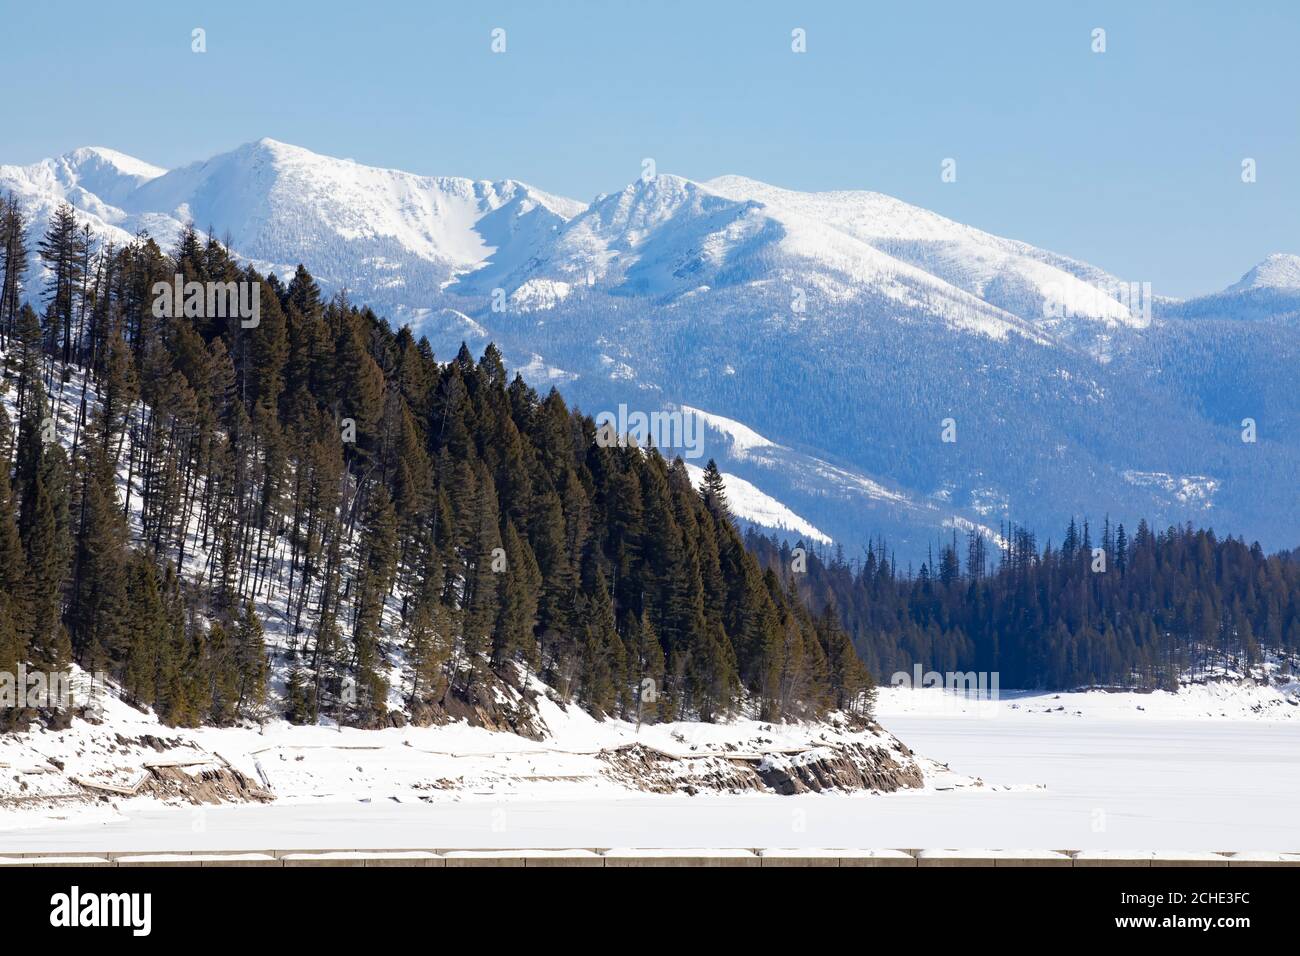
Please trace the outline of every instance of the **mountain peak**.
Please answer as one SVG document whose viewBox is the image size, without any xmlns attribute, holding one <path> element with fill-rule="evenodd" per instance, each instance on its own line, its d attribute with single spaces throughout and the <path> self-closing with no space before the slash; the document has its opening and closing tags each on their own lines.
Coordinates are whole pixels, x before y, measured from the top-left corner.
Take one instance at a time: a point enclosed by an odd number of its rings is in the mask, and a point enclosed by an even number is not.
<svg viewBox="0 0 1300 956">
<path fill-rule="evenodd" d="M 164 175 L 166 170 L 107 147 L 88 146 L 75 149 L 40 164 L 33 168 L 42 168 L 59 184 L 65 198 L 75 194 L 87 195 L 92 205 L 102 202 L 114 206 L 119 205 L 139 187 Z"/>
<path fill-rule="evenodd" d="M 654 197 L 662 201 L 675 201 L 696 196 L 707 191 L 699 183 L 679 175 L 667 173 L 657 173 L 653 176 L 636 178 L 616 196 Z"/>
<path fill-rule="evenodd" d="M 268 162 L 274 165 L 308 165 L 341 163 L 345 161 L 313 152 L 306 148 L 268 137 L 261 138 L 240 144 L 232 149 L 218 154 L 193 165 L 200 166 L 222 161 L 239 163 L 258 162 Z"/>
<path fill-rule="evenodd" d="M 71 168 L 80 171 L 92 168 L 104 170 L 112 170 L 121 175 L 134 177 L 142 181 L 155 178 L 164 174 L 167 170 L 108 147 L 96 146 L 85 146 L 67 152 L 58 157 L 58 161 Z"/>
<path fill-rule="evenodd" d="M 1295 290 L 1300 288 L 1300 256 L 1286 253 L 1275 253 L 1268 256 L 1250 270 L 1236 283 L 1228 287 L 1227 292 L 1237 292 L 1263 288 Z"/>
<path fill-rule="evenodd" d="M 673 174 L 659 173 L 651 177 L 639 177 L 619 192 L 598 197 L 591 207 L 593 212 L 606 228 L 629 230 L 640 233 L 662 224 L 684 209 L 698 212 L 737 204 L 713 192 L 695 181 Z"/>
<path fill-rule="evenodd" d="M 343 162 L 347 161 L 314 152 L 308 148 L 289 143 L 269 137 L 262 137 L 254 141 L 244 144 L 236 149 L 235 152 L 247 152 L 268 154 L 274 157 L 290 157 L 302 159 L 311 159 L 330 162 Z"/>
<path fill-rule="evenodd" d="M 883 193 L 865 190 L 795 191 L 737 175 L 724 175 L 703 183 L 705 190 L 737 201 L 750 200 L 773 212 L 783 210 L 833 229 L 1028 322 L 1053 326 L 1066 332 L 1098 322 L 1105 325 L 1143 326 L 1147 319 L 1116 299 L 1108 290 L 1120 287 L 1119 281 L 1094 267 L 1023 243 L 993 235 Z"/>
</svg>

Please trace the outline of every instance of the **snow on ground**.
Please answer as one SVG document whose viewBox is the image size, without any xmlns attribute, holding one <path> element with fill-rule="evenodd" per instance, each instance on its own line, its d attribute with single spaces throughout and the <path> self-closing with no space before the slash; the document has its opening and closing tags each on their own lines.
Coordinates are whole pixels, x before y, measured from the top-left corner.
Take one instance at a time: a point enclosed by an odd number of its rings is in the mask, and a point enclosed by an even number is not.
<svg viewBox="0 0 1300 956">
<path fill-rule="evenodd" d="M 853 190 L 809 193 L 785 189 L 740 176 L 728 175 L 705 182 L 704 187 L 732 199 L 756 201 L 770 208 L 784 210 L 824 224 L 923 269 L 968 292 L 984 296 L 998 286 L 1018 288 L 1038 299 L 1054 302 L 1065 315 L 1094 318 L 1113 323 L 1142 324 L 1125 305 L 1107 293 L 1121 284 L 1097 268 L 1019 242 L 998 237 L 880 193 Z M 1021 308 L 1022 317 L 1037 320 L 1043 313 Z"/>
<path fill-rule="evenodd" d="M 273 699 L 283 701 L 291 662 L 290 650 L 302 647 L 316 622 L 315 614 L 298 610 L 290 586 L 296 579 L 301 589 L 301 571 L 293 566 L 289 529 L 283 528 L 267 537 L 263 562 L 244 567 L 243 573 L 254 579 L 253 596 L 256 612 L 264 627 L 264 640 L 271 657 L 270 691 Z M 201 506 L 184 513 L 183 550 L 175 546 L 176 528 L 169 528 L 164 537 L 165 558 L 178 564 L 187 580 L 211 583 L 215 568 L 215 527 L 205 524 Z M 99 401 L 82 368 L 57 366 L 47 398 L 58 440 L 71 459 L 82 393 L 87 401 L 87 420 Z M 381 614 L 384 627 L 384 646 L 389 662 L 389 709 L 402 710 L 406 660 L 404 650 L 394 638 L 399 632 L 400 609 L 403 593 L 397 586 L 389 594 Z M 126 507 L 132 542 L 137 543 L 143 538 L 143 480 L 138 471 L 131 472 L 131 453 L 136 436 L 134 427 L 128 427 L 123 443 L 124 450 L 117 464 L 117 494 Z M 354 575 L 358 534 L 351 526 L 341 543 L 341 574 Z M 17 422 L 16 387 L 0 381 L 0 403 L 11 422 Z M 309 585 L 311 596 L 303 607 L 320 607 L 319 594 L 325 583 L 318 568 Z M 352 610 L 352 600 L 345 591 L 339 609 L 339 619 L 348 620 Z M 137 426 L 144 413 L 138 402 L 131 414 L 131 426 Z M 199 479 L 192 497 L 201 503 L 206 481 Z M 6 360 L 6 353 L 0 349 L 0 365 Z M 346 492 L 355 496 L 355 483 Z"/>
<path fill-rule="evenodd" d="M 744 424 L 720 415 L 713 414 L 688 406 L 682 406 L 682 412 L 696 417 L 709 427 L 725 436 L 729 442 L 731 454 L 738 459 L 745 459 L 751 449 L 771 447 L 776 444 Z"/>
<path fill-rule="evenodd" d="M 831 538 L 778 500 L 767 494 L 753 484 L 733 474 L 723 472 L 724 486 L 730 509 L 735 516 L 764 528 L 787 531 L 807 540 L 827 545 L 833 543 Z M 703 482 L 704 470 L 696 465 L 684 463 L 693 485 L 698 486 Z"/>
<path fill-rule="evenodd" d="M 274 804 L 168 808 L 149 801 L 119 801 L 117 812 L 81 812 L 55 825 L 25 819 L 22 829 L 0 830 L 0 852 L 202 849 L 529 847 L 1035 847 L 1056 849 L 1300 851 L 1300 820 L 1294 813 L 1300 786 L 1300 722 L 1255 710 L 1249 691 L 1230 703 L 1225 686 L 1189 689 L 1187 694 L 1007 694 L 991 714 L 944 703 L 933 690 L 882 689 L 879 709 L 884 725 L 915 751 L 945 762 L 953 774 L 946 783 L 936 766 L 925 788 L 876 797 L 865 794 L 639 795 L 592 778 L 588 750 L 637 737 L 632 725 L 598 721 L 546 701 L 541 710 L 553 737 L 544 743 L 463 727 L 360 731 L 268 725 L 266 729 L 194 731 L 196 740 L 233 761 L 259 761 L 280 797 Z M 773 750 L 837 731 L 743 723 L 727 726 L 684 724 L 641 728 L 641 739 L 680 752 L 745 746 L 761 736 Z M 436 773 L 455 774 L 466 784 L 456 791 L 422 790 L 415 783 Z M 978 774 L 991 786 L 948 788 Z"/>
<path fill-rule="evenodd" d="M 997 700 L 978 700 L 939 688 L 884 687 L 879 690 L 876 711 L 878 719 L 891 728 L 895 717 L 975 716 L 984 719 L 1003 717 L 1022 717 L 1037 721 L 1041 718 L 1089 718 L 1124 721 L 1199 720 L 1260 721 L 1300 721 L 1300 682 L 1263 684 L 1252 681 L 1209 681 L 1183 685 L 1176 694 L 1160 690 L 1150 692 L 1094 690 L 1065 692 L 1001 691 Z"/>
<path fill-rule="evenodd" d="M 1255 289 L 1300 289 L 1300 256 L 1282 253 L 1275 253 L 1268 256 L 1250 270 L 1236 283 L 1228 287 L 1227 292 L 1245 291 Z"/>
<path fill-rule="evenodd" d="M 929 790 L 981 785 L 909 752 L 887 733 L 852 729 L 841 717 L 814 724 L 773 724 L 745 718 L 722 724 L 678 722 L 640 726 L 624 720 L 597 720 L 579 708 L 558 702 L 533 678 L 541 740 L 459 724 L 365 730 L 324 725 L 304 727 L 278 721 L 232 728 L 175 729 L 161 726 L 152 714 L 138 712 L 107 694 L 101 725 L 77 719 L 69 729 L 0 734 L 0 831 L 72 824 L 122 823 L 164 809 L 167 803 L 155 796 L 130 795 L 154 765 L 233 769 L 274 795 L 276 805 L 427 805 L 431 808 L 481 800 L 623 800 L 641 796 L 649 789 L 706 793 L 745 792 L 765 770 L 796 772 L 813 764 L 833 763 L 864 747 L 879 751 L 903 769 L 918 767 Z M 78 781 L 118 788 L 94 801 L 87 801 Z M 173 799 L 170 812 L 193 813 L 183 799 Z M 748 798 L 762 799 L 761 787 Z"/>
<path fill-rule="evenodd" d="M 1006 790 L 982 789 L 905 791 L 887 796 L 813 794 L 789 797 L 641 795 L 616 799 L 606 792 L 579 797 L 489 796 L 429 804 L 378 799 L 365 803 L 333 799 L 312 802 L 173 809 L 129 807 L 117 819 L 0 833 L 0 852 L 208 849 L 283 849 L 597 847 L 839 847 L 862 848 L 1032 847 L 1056 849 L 1300 851 L 1300 822 L 1294 812 L 1300 777 L 1297 726 L 1252 722 L 1033 721 L 1006 712 L 992 722 L 954 716 L 896 718 L 892 726 L 911 746 L 950 761 L 954 769 L 981 772 L 988 779 L 1035 781 L 1043 786 Z"/>
</svg>

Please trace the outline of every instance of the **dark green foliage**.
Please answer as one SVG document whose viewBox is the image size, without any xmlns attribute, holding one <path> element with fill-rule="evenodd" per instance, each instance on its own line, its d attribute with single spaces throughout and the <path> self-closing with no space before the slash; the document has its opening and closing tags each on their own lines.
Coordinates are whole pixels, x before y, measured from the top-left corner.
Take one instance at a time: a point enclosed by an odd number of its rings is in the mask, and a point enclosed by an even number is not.
<svg viewBox="0 0 1300 956">
<path fill-rule="evenodd" d="M 1038 547 L 1032 534 L 1020 528 L 1007 531 L 1009 542 L 997 567 L 988 567 L 984 542 L 970 536 L 963 570 L 955 538 L 940 549 L 937 575 L 924 562 L 917 573 L 900 573 L 884 547 L 872 547 L 862 563 L 807 554 L 806 573 L 796 575 L 803 600 L 824 610 L 818 621 L 841 620 L 861 656 L 880 679 L 914 671 L 998 673 L 1001 688 L 1069 688 L 1092 686 L 1175 689 L 1182 676 L 1227 668 L 1244 671 L 1270 657 L 1292 666 L 1300 657 L 1300 555 L 1266 555 L 1258 545 L 1186 526 L 1155 533 L 1142 521 L 1131 539 L 1122 524 L 1113 533 L 1108 520 L 1097 542 L 1088 524 L 1070 522 L 1060 548 Z M 790 568 L 792 549 L 752 534 L 748 545 L 772 568 Z M 846 658 L 837 638 L 823 639 L 832 668 Z"/>
<path fill-rule="evenodd" d="M 327 302 L 305 267 L 286 284 L 235 264 L 221 244 L 187 228 L 168 257 L 145 235 L 121 249 L 99 249 L 68 208 L 56 216 L 39 250 L 53 277 L 43 316 L 14 304 L 14 278 L 6 271 L 0 301 L 0 327 L 19 414 L 16 436 L 0 426 L 9 465 L 0 480 L 0 659 L 107 671 L 128 699 L 179 725 L 262 719 L 271 708 L 301 722 L 327 718 L 370 725 L 385 723 L 395 698 L 414 716 L 486 693 L 502 675 L 515 683 L 522 667 L 594 713 L 644 720 L 717 719 L 743 708 L 772 720 L 817 715 L 835 707 L 863 713 L 870 703 L 865 673 L 833 619 L 812 617 L 782 578 L 762 573 L 731 520 L 721 474 L 711 461 L 702 488 L 693 488 L 683 463 L 627 447 L 600 447 L 592 420 L 508 374 L 495 346 L 439 365 L 427 343 L 339 297 Z M 179 273 L 189 282 L 258 283 L 261 321 L 249 328 L 232 316 L 155 314 L 152 286 Z M 22 212 L 7 202 L 0 210 L 0 253 L 17 267 L 27 256 L 12 234 Z M 283 694 L 271 695 L 273 665 L 284 678 Z"/>
</svg>

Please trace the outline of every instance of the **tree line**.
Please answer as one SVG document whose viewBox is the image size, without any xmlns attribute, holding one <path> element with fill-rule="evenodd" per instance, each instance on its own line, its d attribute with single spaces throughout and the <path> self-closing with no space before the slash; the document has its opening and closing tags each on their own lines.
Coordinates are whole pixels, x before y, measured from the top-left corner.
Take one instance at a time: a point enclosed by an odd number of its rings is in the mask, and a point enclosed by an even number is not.
<svg viewBox="0 0 1300 956">
<path fill-rule="evenodd" d="M 17 199 L 0 202 L 0 344 L 4 357 L 4 403 L 0 420 L 0 669 L 80 667 L 112 676 L 127 699 L 177 726 L 284 715 L 299 723 L 328 718 L 371 727 L 398 719 L 441 720 L 533 676 L 592 713 L 641 720 L 716 719 L 738 711 L 773 720 L 870 710 L 871 678 L 834 612 L 813 613 L 798 596 L 793 575 L 758 564 L 735 526 L 716 465 L 695 488 L 680 458 L 596 441 L 596 426 L 552 389 L 545 397 L 508 372 L 496 347 L 439 362 L 429 344 L 340 295 L 328 300 L 302 265 L 287 282 L 235 261 L 226 244 L 187 227 L 168 253 L 143 232 L 122 246 L 100 241 L 66 204 L 53 215 L 36 250 L 27 249 L 28 222 Z M 261 291 L 257 324 L 200 309 L 159 314 L 153 289 L 179 275 L 188 283 L 251 283 Z M 22 287 L 34 254 L 44 271 L 43 289 Z"/>
<path fill-rule="evenodd" d="M 1266 555 L 1260 546 L 1188 525 L 1155 532 L 1142 520 L 1133 535 L 1105 520 L 1098 540 L 1088 522 L 1070 521 L 1059 547 L 1048 541 L 1039 548 L 1035 535 L 1022 527 L 1003 528 L 1000 558 L 981 533 L 968 533 L 963 547 L 955 535 L 920 565 L 919 571 L 903 570 L 885 544 L 872 543 L 861 560 L 847 561 L 842 551 L 799 555 L 787 544 L 749 532 L 746 544 L 767 568 L 806 566 L 797 586 L 803 599 L 817 609 L 834 608 L 865 662 L 881 682 L 918 664 L 927 672 L 998 672 L 1001 687 L 1063 689 L 1093 686 L 1175 690 L 1181 679 L 1231 669 L 1244 673 L 1269 660 L 1290 672 L 1300 660 L 1300 551 Z"/>
</svg>

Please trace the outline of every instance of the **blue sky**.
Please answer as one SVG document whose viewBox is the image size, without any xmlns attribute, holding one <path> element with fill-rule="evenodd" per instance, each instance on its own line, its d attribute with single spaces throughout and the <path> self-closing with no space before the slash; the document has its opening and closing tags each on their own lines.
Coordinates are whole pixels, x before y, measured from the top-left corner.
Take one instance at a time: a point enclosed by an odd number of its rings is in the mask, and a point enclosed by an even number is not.
<svg viewBox="0 0 1300 956">
<path fill-rule="evenodd" d="M 659 2 L 431 3 L 427 2 L 24 3 L 0 2 L 0 53 L 8 83 L 0 162 L 28 163 L 82 145 L 107 145 L 163 166 L 183 165 L 264 135 L 361 162 L 425 173 L 520 179 L 579 200 L 620 188 L 639 174 L 642 157 L 654 157 L 659 170 L 701 179 L 732 172 L 797 189 L 864 188 L 889 193 L 965 222 L 1093 262 L 1130 281 L 1151 281 L 1155 294 L 1186 295 L 1222 288 L 1271 251 L 1300 253 L 1300 56 L 1300 4 L 1183 2 L 1073 3 Z M 957 183 L 940 182 L 940 162 L 957 159 Z M 207 53 L 191 53 L 191 29 L 206 29 Z M 806 29 L 808 53 L 792 54 L 790 32 Z M 1244 157 L 1257 160 L 1258 182 L 1240 182 Z M 506 29 L 506 54 L 491 53 L 490 32 Z M 1090 51 L 1095 27 L 1106 29 L 1106 53 Z"/>
</svg>

